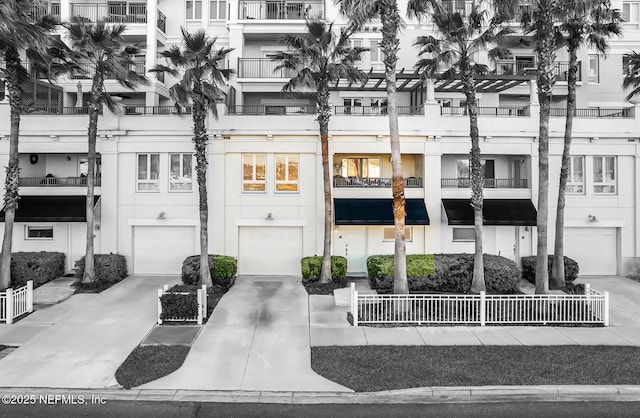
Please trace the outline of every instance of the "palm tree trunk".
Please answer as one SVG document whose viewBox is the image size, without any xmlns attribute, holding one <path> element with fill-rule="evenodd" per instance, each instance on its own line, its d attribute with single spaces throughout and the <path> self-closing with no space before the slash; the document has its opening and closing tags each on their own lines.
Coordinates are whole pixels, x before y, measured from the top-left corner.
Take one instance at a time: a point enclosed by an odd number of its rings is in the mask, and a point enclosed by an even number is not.
<svg viewBox="0 0 640 418">
<path fill-rule="evenodd" d="M 395 0 L 382 0 L 380 13 L 382 24 L 382 49 L 384 53 L 385 75 L 386 81 L 390 135 L 390 142 L 392 165 L 392 183 L 393 209 L 395 233 L 394 264 L 394 294 L 409 294 L 406 267 L 405 220 L 406 211 L 405 206 L 404 184 L 402 173 L 402 167 L 397 106 L 396 67 L 399 41 L 397 37 L 400 20 L 397 4 Z"/>
<path fill-rule="evenodd" d="M 476 90 L 474 81 L 468 73 L 463 78 L 463 82 L 469 116 L 471 144 L 471 204 L 474 213 L 475 243 L 473 277 L 471 287 L 471 293 L 479 293 L 486 290 L 484 275 L 483 252 L 483 188 L 484 176 L 482 171 L 478 124 L 476 97 Z"/>
<path fill-rule="evenodd" d="M 200 239 L 200 285 L 205 284 L 208 288 L 213 286 L 208 259 L 208 197 L 206 180 L 207 174 L 207 139 L 205 123 L 207 112 L 201 93 L 200 86 L 196 85 L 194 88 L 192 116 L 194 127 L 194 139 L 197 165 L 196 168 L 199 196 Z"/>
<path fill-rule="evenodd" d="M 95 235 L 94 231 L 95 225 L 94 200 L 95 171 L 97 134 L 99 113 L 101 108 L 100 98 L 103 88 L 103 76 L 97 71 L 93 78 L 91 95 L 90 112 L 88 134 L 88 157 L 87 180 L 86 209 L 86 220 L 87 224 L 86 237 L 86 244 L 84 270 L 82 281 L 83 284 L 93 283 L 96 279 L 94 257 L 95 252 L 94 241 Z"/>
<path fill-rule="evenodd" d="M 18 72 L 21 65 L 18 52 L 15 48 L 8 48 L 5 53 L 5 60 L 7 69 L 6 85 L 10 106 L 10 127 L 9 160 L 6 171 L 4 205 L 5 203 L 5 225 L 2 246 L 0 281 L 0 290 L 7 289 L 11 284 L 11 259 L 14 219 L 19 197 L 19 161 L 18 152 L 20 117 L 20 108 L 23 90 L 18 80 Z"/>
<path fill-rule="evenodd" d="M 564 216 L 566 188 L 569 174 L 569 168 L 570 150 L 572 138 L 572 130 L 576 100 L 577 64 L 577 47 L 570 43 L 569 51 L 568 87 L 564 141 L 561 170 L 560 175 L 555 230 L 554 260 L 552 267 L 552 279 L 553 283 L 556 288 L 561 288 L 565 286 L 564 250 L 563 246 L 564 242 Z"/>
<path fill-rule="evenodd" d="M 330 180 L 329 148 L 328 133 L 328 128 L 331 111 L 329 100 L 329 93 L 327 88 L 320 88 L 318 94 L 318 119 L 320 135 L 323 175 L 324 197 L 324 236 L 323 253 L 319 283 L 330 283 L 332 280 L 331 263 L 332 219 L 332 194 Z"/>
<path fill-rule="evenodd" d="M 548 211 L 549 165 L 548 161 L 549 139 L 549 121 L 551 94 L 555 83 L 555 77 L 553 68 L 554 62 L 554 56 L 553 52 L 555 45 L 553 27 L 553 20 L 551 14 L 551 7 L 554 0 L 539 0 L 538 5 L 537 39 L 536 52 L 538 63 L 538 92 L 540 107 L 539 132 L 539 180 L 537 224 L 537 256 L 535 282 L 536 294 L 548 294 L 548 250 L 547 246 L 548 232 Z"/>
</svg>

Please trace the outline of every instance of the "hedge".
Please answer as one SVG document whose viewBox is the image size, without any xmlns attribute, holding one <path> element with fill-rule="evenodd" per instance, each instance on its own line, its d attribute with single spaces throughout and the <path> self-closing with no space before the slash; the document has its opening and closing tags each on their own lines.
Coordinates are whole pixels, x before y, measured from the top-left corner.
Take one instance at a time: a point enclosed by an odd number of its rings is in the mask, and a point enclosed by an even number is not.
<svg viewBox="0 0 640 418">
<path fill-rule="evenodd" d="M 12 253 L 10 270 L 11 278 L 11 287 L 18 288 L 26 285 L 27 281 L 32 280 L 34 288 L 39 286 L 64 275 L 65 269 L 65 254 L 58 252 L 20 252 Z"/>
<path fill-rule="evenodd" d="M 161 296 L 160 300 L 162 307 L 162 312 L 160 316 L 161 320 L 169 320 L 173 319 L 178 320 L 192 320 L 198 317 L 197 287 L 189 286 L 174 286 Z M 173 293 L 171 292 L 188 292 L 187 294 Z"/>
<path fill-rule="evenodd" d="M 120 281 L 127 277 L 127 269 L 126 258 L 122 255 L 110 253 L 111 254 L 94 254 L 94 262 L 96 282 L 102 284 L 101 288 L 107 287 Z M 76 279 L 82 280 L 84 274 L 85 262 L 85 258 L 83 255 L 75 264 L 76 270 L 75 275 Z"/>
<path fill-rule="evenodd" d="M 408 282 L 410 291 L 434 291 L 460 293 L 469 293 L 472 281 L 474 254 L 428 254 L 424 255 L 407 255 L 407 270 Z M 512 293 L 517 291 L 517 286 L 521 273 L 519 268 L 515 262 L 500 256 L 484 254 L 485 284 L 488 292 L 495 293 Z M 367 259 L 368 274 L 374 288 L 380 292 L 390 292 L 393 287 L 393 255 L 372 256 Z"/>
<path fill-rule="evenodd" d="M 310 281 L 318 280 L 321 270 L 322 256 L 311 256 L 309 257 L 305 257 L 301 259 L 301 272 L 303 279 Z M 343 279 L 346 277 L 347 269 L 347 258 L 340 256 L 331 256 L 331 274 L 333 279 Z"/>
<path fill-rule="evenodd" d="M 640 260 L 634 260 L 631 265 L 629 274 L 627 277 L 631 279 L 636 281 L 640 281 Z"/>
<path fill-rule="evenodd" d="M 531 256 L 527 257 L 522 257 L 521 261 L 522 263 L 522 277 L 528 281 L 535 284 L 535 277 L 537 257 L 535 256 Z M 579 266 L 576 261 L 564 255 L 565 275 L 565 282 L 568 283 L 572 282 L 578 277 L 579 271 Z M 549 280 L 551 281 L 553 262 L 553 255 L 548 255 L 548 268 Z"/>
<path fill-rule="evenodd" d="M 210 255 L 208 257 L 210 272 L 213 284 L 221 287 L 228 288 L 233 284 L 233 280 L 237 272 L 237 260 L 233 257 L 221 255 Z M 182 268 L 182 280 L 185 285 L 195 285 L 199 284 L 200 276 L 200 255 L 194 255 L 186 258 L 183 263 Z"/>
</svg>

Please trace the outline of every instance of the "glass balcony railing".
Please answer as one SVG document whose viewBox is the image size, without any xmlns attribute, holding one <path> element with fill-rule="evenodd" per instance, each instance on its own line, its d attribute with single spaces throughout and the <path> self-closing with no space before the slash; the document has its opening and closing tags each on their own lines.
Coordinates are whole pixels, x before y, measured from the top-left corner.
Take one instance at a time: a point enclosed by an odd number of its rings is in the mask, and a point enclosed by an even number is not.
<svg viewBox="0 0 640 418">
<path fill-rule="evenodd" d="M 301 20 L 317 18 L 323 19 L 325 12 L 325 6 L 324 2 L 287 0 L 263 1 L 245 1 L 241 0 L 239 3 L 239 19 L 248 20 Z"/>
</svg>

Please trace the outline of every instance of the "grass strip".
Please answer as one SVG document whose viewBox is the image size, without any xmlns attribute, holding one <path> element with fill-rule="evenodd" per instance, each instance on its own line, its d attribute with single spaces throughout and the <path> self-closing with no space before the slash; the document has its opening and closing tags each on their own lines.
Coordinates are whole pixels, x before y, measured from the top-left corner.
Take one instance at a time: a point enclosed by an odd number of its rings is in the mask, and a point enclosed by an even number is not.
<svg viewBox="0 0 640 418">
<path fill-rule="evenodd" d="M 190 347 L 181 345 L 159 345 L 157 346 L 137 346 L 118 369 L 115 374 L 116 379 L 124 388 L 129 389 L 160 378 L 169 374 L 181 367 L 189 351 Z"/>
<path fill-rule="evenodd" d="M 640 347 L 622 346 L 326 346 L 312 348 L 312 370 L 328 379 L 359 392 L 391 390 L 417 387 L 438 386 L 534 385 L 640 385 Z"/>
</svg>

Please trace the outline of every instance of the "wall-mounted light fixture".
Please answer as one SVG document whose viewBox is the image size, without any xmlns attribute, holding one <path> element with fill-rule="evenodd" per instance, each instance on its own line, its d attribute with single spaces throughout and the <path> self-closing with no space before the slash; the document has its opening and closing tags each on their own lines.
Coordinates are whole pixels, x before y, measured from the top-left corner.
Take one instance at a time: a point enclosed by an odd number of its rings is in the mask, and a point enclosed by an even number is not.
<svg viewBox="0 0 640 418">
<path fill-rule="evenodd" d="M 56 135 L 50 135 L 50 140 L 54 141 L 58 141 L 59 139 L 60 138 Z"/>
<path fill-rule="evenodd" d="M 273 134 L 267 134 L 266 137 L 267 135 L 267 140 L 271 141 L 272 140 L 274 139 Z"/>
<path fill-rule="evenodd" d="M 589 214 L 588 217 L 588 221 L 591 222 L 598 222 L 598 220 L 596 216 L 594 215 Z"/>
<path fill-rule="evenodd" d="M 384 138 L 384 136 L 382 135 L 377 135 L 376 138 L 377 141 L 382 141 Z"/>
<path fill-rule="evenodd" d="M 274 219 L 271 212 L 269 212 L 266 217 L 265 220 L 269 221 L 273 221 Z"/>
<path fill-rule="evenodd" d="M 166 219 L 166 216 L 164 211 L 162 211 L 158 214 L 157 219 L 161 220 Z"/>
</svg>

